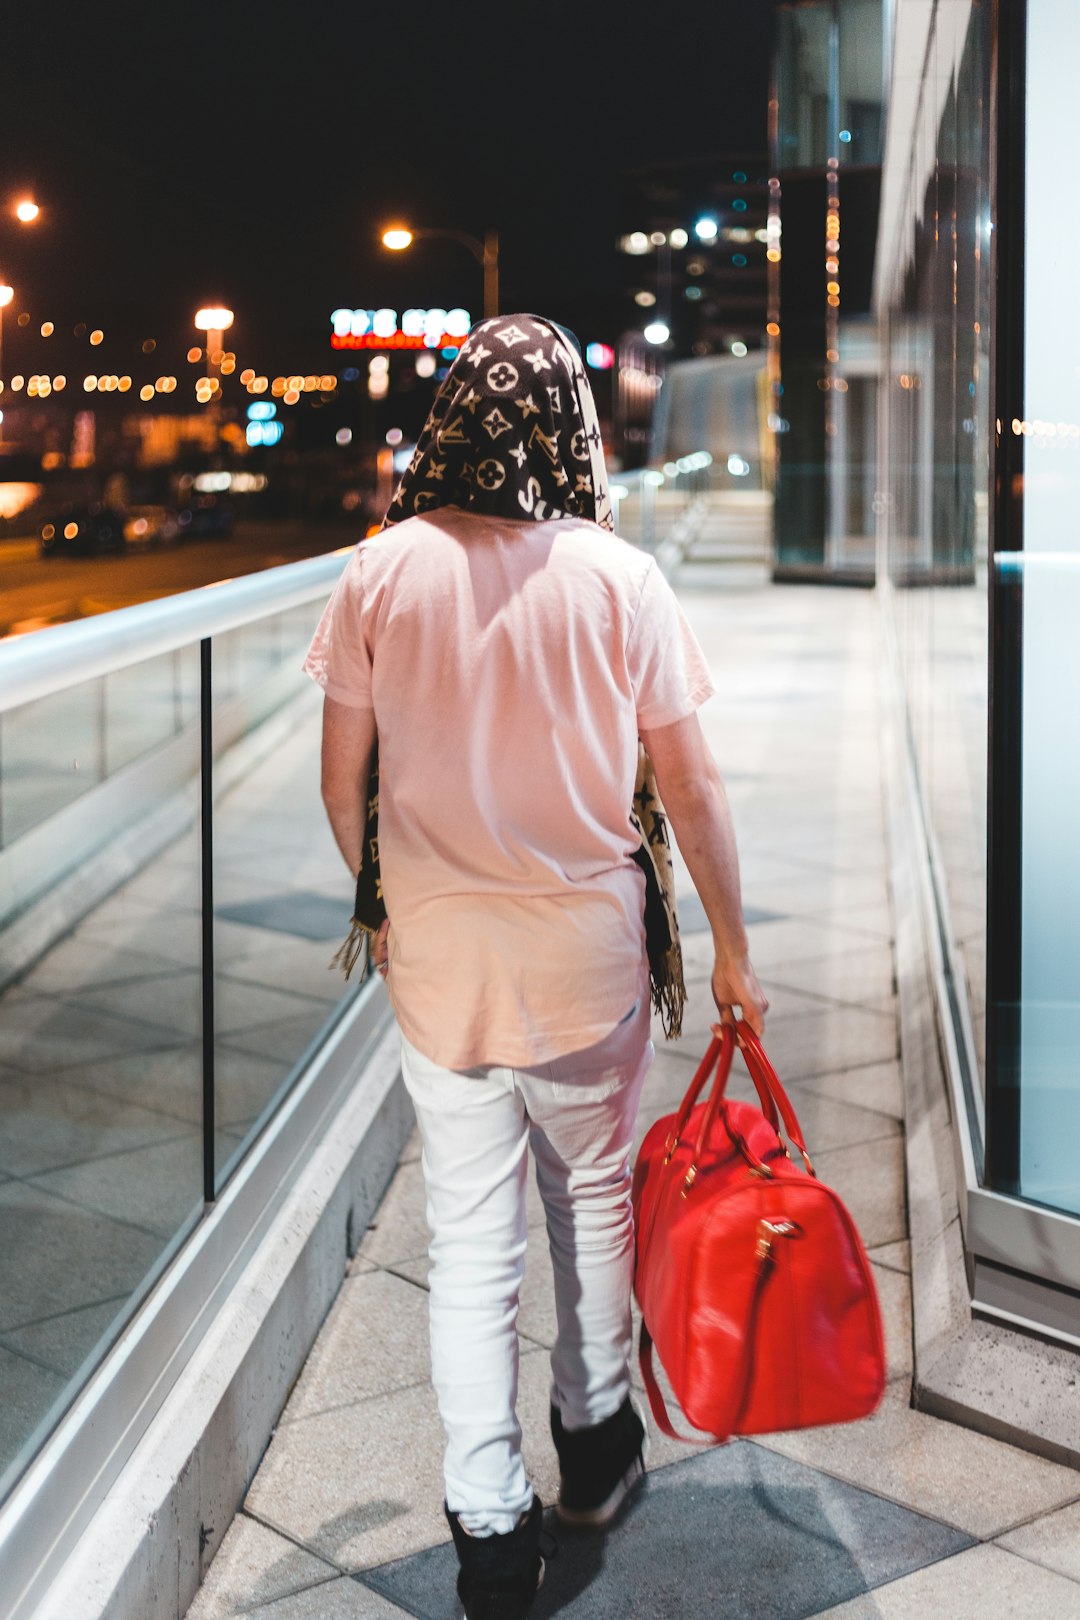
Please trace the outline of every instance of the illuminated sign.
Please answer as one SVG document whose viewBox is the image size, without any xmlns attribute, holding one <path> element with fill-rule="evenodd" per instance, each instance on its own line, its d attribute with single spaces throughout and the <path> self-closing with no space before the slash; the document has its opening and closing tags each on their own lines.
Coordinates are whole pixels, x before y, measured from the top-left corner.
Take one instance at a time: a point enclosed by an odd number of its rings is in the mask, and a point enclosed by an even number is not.
<svg viewBox="0 0 1080 1620">
<path fill-rule="evenodd" d="M 593 341 L 586 346 L 586 361 L 591 368 L 601 370 L 612 369 L 615 358 L 614 350 L 608 345 Z"/>
<path fill-rule="evenodd" d="M 440 308 L 414 308 L 403 310 L 399 324 L 397 311 L 388 308 L 374 309 L 336 309 L 331 316 L 332 329 L 331 344 L 335 349 L 418 350 L 460 346 L 472 325 L 470 313 L 459 307 L 448 310 Z"/>
<path fill-rule="evenodd" d="M 274 420 L 254 420 L 248 422 L 246 428 L 246 440 L 249 446 L 271 446 L 277 444 L 283 436 L 284 426 L 282 422 Z"/>
</svg>

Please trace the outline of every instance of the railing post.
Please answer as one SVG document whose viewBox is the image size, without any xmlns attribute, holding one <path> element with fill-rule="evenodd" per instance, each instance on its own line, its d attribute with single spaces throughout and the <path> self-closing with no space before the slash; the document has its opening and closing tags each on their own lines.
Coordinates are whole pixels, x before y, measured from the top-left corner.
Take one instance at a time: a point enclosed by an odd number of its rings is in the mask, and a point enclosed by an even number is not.
<svg viewBox="0 0 1080 1620">
<path fill-rule="evenodd" d="M 216 1199 L 215 1154 L 215 1087 L 213 836 L 213 721 L 212 698 L 212 640 L 208 637 L 200 641 L 200 777 L 201 799 L 201 949 L 203 1106 L 202 1110 L 204 1199 L 207 1204 Z"/>
</svg>

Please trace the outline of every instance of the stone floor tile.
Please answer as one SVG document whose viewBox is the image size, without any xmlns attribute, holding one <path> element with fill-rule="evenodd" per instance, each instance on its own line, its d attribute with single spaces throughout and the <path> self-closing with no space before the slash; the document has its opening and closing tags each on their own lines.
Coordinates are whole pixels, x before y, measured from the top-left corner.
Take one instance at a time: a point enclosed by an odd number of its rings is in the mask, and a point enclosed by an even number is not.
<svg viewBox="0 0 1080 1620">
<path fill-rule="evenodd" d="M 887 942 L 870 933 L 847 922 L 841 923 L 837 915 L 827 919 L 814 917 L 792 917 L 758 925 L 751 925 L 748 931 L 751 958 L 760 976 L 766 978 L 775 964 L 851 953 L 868 946 L 887 947 Z"/>
<path fill-rule="evenodd" d="M 352 1276 L 342 1287 L 312 1351 L 281 1420 L 285 1424 L 431 1379 L 428 1332 L 428 1294 L 426 1289 L 380 1269 Z"/>
<path fill-rule="evenodd" d="M 359 1582 L 348 1577 L 342 1577 L 336 1580 L 310 1587 L 266 1605 L 243 1611 L 246 1620 L 395 1620 L 401 1620 L 406 1612 Z"/>
<path fill-rule="evenodd" d="M 331 967 L 332 952 L 325 945 L 279 935 L 276 949 L 261 949 L 246 955 L 237 956 L 225 964 L 226 973 L 218 972 L 218 985 L 222 985 L 225 978 L 273 990 L 282 989 L 336 1004 L 346 996 L 354 995 L 360 987 L 355 972 L 350 981 L 346 981 L 340 967 Z"/>
<path fill-rule="evenodd" d="M 215 1064 L 216 1117 L 224 1125 L 238 1125 L 253 1119 L 276 1093 L 293 1066 L 293 1058 L 287 1051 L 274 1058 L 261 1057 L 238 1050 L 222 1040 L 215 1047 Z"/>
<path fill-rule="evenodd" d="M 68 1071 L 72 1084 L 50 1076 L 26 1075 L 0 1080 L 0 1169 L 11 1175 L 26 1176 L 174 1137 L 185 1128 L 179 1122 L 132 1103 L 105 1096 L 74 1082 L 75 1071 Z"/>
<path fill-rule="evenodd" d="M 744 883 L 744 899 L 747 903 L 793 916 L 828 917 L 836 914 L 838 922 L 844 920 L 843 914 L 854 907 L 880 907 L 888 916 L 889 898 L 887 882 L 883 871 L 850 873 L 831 869 L 803 870 L 764 881 L 760 879 Z"/>
<path fill-rule="evenodd" d="M 0 1333 L 104 1298 L 127 1294 L 140 1284 L 160 1253 L 161 1239 L 20 1181 L 9 1181 L 0 1186 L 0 1229 L 4 1240 L 0 1247 Z"/>
<path fill-rule="evenodd" d="M 781 1020 L 768 1020 L 764 1044 L 767 1053 L 783 1084 L 894 1059 L 897 1055 L 896 1019 L 873 1010 L 831 1006 L 825 1010 Z"/>
<path fill-rule="evenodd" d="M 421 1161 L 417 1159 L 400 1164 L 369 1229 L 360 1243 L 358 1252 L 378 1265 L 394 1268 L 398 1262 L 426 1255 L 430 1237 L 425 1215 L 425 1201 Z M 531 1165 L 526 1192 L 526 1219 L 530 1228 L 543 1228 L 544 1212 Z"/>
<path fill-rule="evenodd" d="M 902 1378 L 910 1379 L 913 1371 L 913 1341 L 911 1287 L 910 1278 L 900 1272 L 872 1264 L 872 1268 L 882 1316 L 886 1347 L 887 1378 L 891 1381 Z"/>
<path fill-rule="evenodd" d="M 4 1393 L 0 1405 L 0 1472 L 4 1471 L 46 1415 L 65 1386 L 66 1380 L 55 1372 L 0 1346 L 0 1389 Z"/>
<path fill-rule="evenodd" d="M 848 1103 L 902 1120 L 904 1115 L 903 1085 L 899 1062 L 893 1058 L 884 1062 L 864 1065 L 815 1075 L 805 1080 L 792 1082 L 793 1097 L 798 1107 L 798 1097 L 811 1092 L 825 1098 Z M 789 1076 L 781 1075 L 787 1085 Z"/>
<path fill-rule="evenodd" d="M 425 1195 L 421 1164 L 415 1162 L 399 1167 L 390 1183 L 386 1193 L 358 1247 L 358 1254 L 378 1265 L 390 1265 L 398 1261 L 426 1255 L 430 1236 L 425 1214 Z"/>
<path fill-rule="evenodd" d="M 316 998 L 275 987 L 271 988 L 222 975 L 215 981 L 215 1030 L 223 1039 L 233 1035 L 240 1037 L 245 1030 L 293 1017 L 315 1019 L 314 1028 L 327 1017 L 326 998 Z M 282 960 L 287 960 L 289 951 L 281 952 Z"/>
<path fill-rule="evenodd" d="M 770 1462 L 759 1448 L 737 1444 L 693 1456 L 650 1476 L 604 1536 L 573 1534 L 551 1525 L 560 1545 L 532 1611 L 535 1620 L 558 1615 L 570 1620 L 684 1620 L 687 1615 L 722 1615 L 727 1620 L 797 1620 L 827 1605 L 964 1547 L 966 1537 L 874 1496 L 794 1465 Z M 366 1571 L 360 1578 L 424 1620 L 456 1620 L 453 1549 L 444 1544 L 390 1566 Z"/>
<path fill-rule="evenodd" d="M 72 1377 L 115 1321 L 125 1303 L 125 1295 L 115 1299 L 91 1303 L 72 1310 L 46 1316 L 41 1320 L 4 1334 L 2 1342 L 8 1348 L 37 1362 L 66 1377 Z"/>
<path fill-rule="evenodd" d="M 305 998 L 306 1004 L 303 1011 L 292 1016 L 230 1033 L 225 1040 L 234 1049 L 258 1056 L 273 1058 L 288 1058 L 291 1064 L 299 1058 L 327 1019 L 328 1009 L 325 1003 Z"/>
<path fill-rule="evenodd" d="M 414 1127 L 403 1147 L 399 1160 L 400 1165 L 420 1161 L 422 1151 L 422 1145 L 418 1130 Z"/>
<path fill-rule="evenodd" d="M 340 1579 L 338 1570 L 241 1512 L 232 1523 L 191 1606 L 186 1612 L 186 1620 L 228 1620 L 261 1605 L 273 1604 L 275 1600 L 304 1589 L 312 1589 L 320 1583 Z"/>
<path fill-rule="evenodd" d="M 157 977 L 175 972 L 177 965 L 164 954 L 131 950 L 112 939 L 104 939 L 77 930 L 51 949 L 30 971 L 21 982 L 28 989 L 35 992 L 73 996 L 83 987 Z"/>
<path fill-rule="evenodd" d="M 201 1130 L 190 1128 L 168 1140 L 36 1176 L 26 1184 L 168 1240 L 203 1202 L 203 1147 Z"/>
<path fill-rule="evenodd" d="M 185 911 L 164 916 L 157 906 L 142 903 L 121 891 L 106 901 L 80 923 L 77 937 L 98 939 L 108 948 L 125 950 L 139 955 L 144 953 L 152 958 L 163 957 L 176 964 L 196 968 L 201 962 L 202 939 L 200 914 Z"/>
<path fill-rule="evenodd" d="M 911 1268 L 911 1258 L 910 1241 L 906 1239 L 895 1242 L 881 1245 L 868 1250 L 869 1257 L 875 1264 L 885 1268 L 910 1274 Z"/>
<path fill-rule="evenodd" d="M 834 950 L 799 959 L 769 961 L 761 970 L 767 994 L 774 1003 L 781 987 L 797 990 L 806 995 L 820 997 L 843 1004 L 879 1007 L 893 999 L 894 967 L 892 948 L 884 942 L 867 939 L 862 948 Z"/>
<path fill-rule="evenodd" d="M 899 1383 L 893 1386 L 874 1415 L 862 1422 L 764 1437 L 754 1443 L 780 1452 L 984 1539 L 1076 1498 L 1076 1472 L 973 1431 L 911 1409 Z"/>
<path fill-rule="evenodd" d="M 1080 1583 L 1080 1500 L 1059 1510 L 1009 1532 L 998 1539 L 997 1545 Z"/>
<path fill-rule="evenodd" d="M 165 977 L 84 987 L 77 995 L 78 1005 L 125 1018 L 155 1023 L 170 1030 L 176 1038 L 200 1037 L 202 1027 L 202 980 L 200 970 L 176 968 Z"/>
<path fill-rule="evenodd" d="M 863 1243 L 868 1247 L 899 1240 L 906 1236 L 904 1143 L 902 1136 L 891 1136 L 866 1144 L 833 1149 L 816 1153 L 814 1164 L 819 1178 L 839 1193 L 858 1227 Z"/>
<path fill-rule="evenodd" d="M 417 1385 L 278 1428 L 250 1490 L 246 1506 L 261 1519 L 301 1541 L 313 1551 L 348 1570 L 364 1569 L 447 1538 L 441 1473 L 444 1438 L 430 1385 Z M 557 1488 L 557 1466 L 548 1431 L 549 1370 L 547 1353 L 537 1349 L 521 1356 L 519 1415 L 523 1427 L 526 1466 L 543 1501 L 552 1501 Z"/>
<path fill-rule="evenodd" d="M 817 1620 L 932 1620 L 1010 1620 L 1071 1620 L 1080 1615 L 1080 1587 L 1065 1578 L 992 1546 L 978 1546 L 939 1561 L 901 1579 L 818 1613 Z"/>
<path fill-rule="evenodd" d="M 59 1071 L 109 1057 L 164 1048 L 178 1044 L 175 1032 L 144 1019 L 139 1021 L 88 1008 L 50 996 L 16 996 L 9 994 L 0 999 L 0 1060 L 19 1070 L 36 1074 Z"/>
</svg>

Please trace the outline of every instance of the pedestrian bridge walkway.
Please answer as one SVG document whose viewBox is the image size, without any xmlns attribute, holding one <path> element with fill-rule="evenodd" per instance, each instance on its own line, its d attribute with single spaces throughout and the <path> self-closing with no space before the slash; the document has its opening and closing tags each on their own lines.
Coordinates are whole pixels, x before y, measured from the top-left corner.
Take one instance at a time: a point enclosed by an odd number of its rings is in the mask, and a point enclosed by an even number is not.
<svg viewBox="0 0 1080 1620">
<path fill-rule="evenodd" d="M 428 1377 L 423 1187 L 382 983 L 345 984 L 328 962 L 346 928 L 351 894 L 318 798 L 319 703 L 298 665 L 342 558 L 319 559 L 0 648 L 0 1620 L 199 1620 L 455 1614 L 451 1553 L 440 1508 L 441 1437 Z M 849 1202 L 873 1259 L 885 1317 L 891 1378 L 880 1412 L 864 1424 L 696 1450 L 654 1436 L 648 1484 L 605 1538 L 561 1534 L 535 1614 L 663 1620 L 703 1606 L 740 1617 L 1080 1614 L 1080 1476 L 1070 1469 L 915 1410 L 906 1148 L 883 784 L 891 712 L 879 685 L 881 628 L 872 594 L 769 584 L 762 559 L 730 555 L 721 569 L 692 551 L 667 559 L 719 688 L 701 717 L 726 779 L 738 828 L 753 958 L 772 1002 L 766 1045 L 795 1099 L 816 1164 Z M 545 1503 L 558 1482 L 547 1427 L 547 1367 L 555 1316 L 539 1201 L 532 1192 L 522 1331 L 521 1410 L 529 1468 Z M 691 994 L 683 1040 L 658 1047 L 639 1127 L 677 1105 L 708 1037 L 710 945 L 702 910 L 681 870 L 681 915 Z"/>
<path fill-rule="evenodd" d="M 766 1046 L 794 1099 L 818 1170 L 849 1202 L 874 1263 L 888 1340 L 889 1385 L 878 1414 L 861 1424 L 693 1450 L 653 1435 L 648 1482 L 605 1537 L 561 1531 L 534 1614 L 662 1620 L 701 1612 L 764 1620 L 827 1615 L 840 1620 L 1080 1616 L 1080 1477 L 1073 1471 L 912 1409 L 911 1282 L 888 860 L 882 790 L 884 707 L 878 688 L 879 625 L 873 596 L 841 590 L 768 587 L 761 573 L 742 572 L 682 590 L 683 605 L 709 656 L 719 692 L 701 715 L 727 783 L 739 835 L 752 956 L 771 1001 Z M 430 1383 L 426 1330 L 426 1232 L 418 1145 L 410 1137 L 245 1496 L 188 1614 L 190 1620 L 324 1620 L 401 1615 L 447 1620 L 456 1614 L 454 1560 L 441 1511 L 441 1435 Z M 554 1501 L 558 1473 L 547 1429 L 548 1355 L 556 1327 L 540 1200 L 530 1189 L 530 1245 L 519 1318 L 522 1345 L 520 1406 L 528 1465 L 543 1501 Z M 691 995 L 683 1040 L 659 1048 L 645 1091 L 639 1134 L 678 1103 L 708 1037 L 710 950 L 703 914 L 682 871 L 682 919 Z M 310 732 L 290 745 L 311 759 Z"/>
</svg>

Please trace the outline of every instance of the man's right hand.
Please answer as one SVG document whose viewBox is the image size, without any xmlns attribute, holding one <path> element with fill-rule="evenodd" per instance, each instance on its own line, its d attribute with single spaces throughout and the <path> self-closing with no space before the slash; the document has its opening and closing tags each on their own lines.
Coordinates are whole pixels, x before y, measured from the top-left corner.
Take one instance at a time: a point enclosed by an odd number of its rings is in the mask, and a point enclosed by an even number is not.
<svg viewBox="0 0 1080 1620">
<path fill-rule="evenodd" d="M 734 1008 L 739 1007 L 743 1018 L 760 1038 L 764 1033 L 764 1023 L 769 1004 L 756 976 L 748 955 L 744 954 L 737 958 L 716 961 L 712 977 L 712 990 L 719 1014 L 721 1024 L 734 1024 L 736 1020 Z"/>
</svg>

